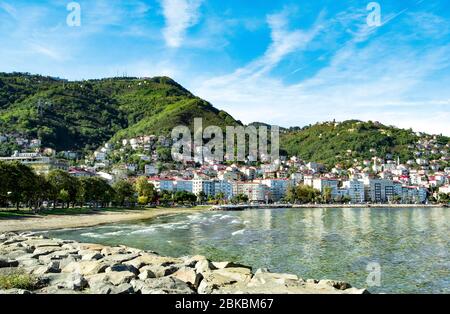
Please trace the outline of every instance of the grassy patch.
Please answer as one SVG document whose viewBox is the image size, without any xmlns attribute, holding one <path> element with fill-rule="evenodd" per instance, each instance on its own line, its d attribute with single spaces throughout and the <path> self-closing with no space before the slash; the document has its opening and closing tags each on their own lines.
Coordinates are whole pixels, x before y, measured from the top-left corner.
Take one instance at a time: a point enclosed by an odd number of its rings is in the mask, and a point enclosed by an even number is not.
<svg viewBox="0 0 450 314">
<path fill-rule="evenodd" d="M 37 278 L 20 270 L 13 270 L 5 274 L 0 274 L 0 289 L 8 290 L 9 289 L 14 289 L 33 290 L 37 288 L 38 282 Z"/>
<path fill-rule="evenodd" d="M 14 218 L 27 217 L 31 217 L 34 215 L 30 212 L 29 212 L 11 211 L 0 211 L 0 219 L 5 218 Z"/>
</svg>

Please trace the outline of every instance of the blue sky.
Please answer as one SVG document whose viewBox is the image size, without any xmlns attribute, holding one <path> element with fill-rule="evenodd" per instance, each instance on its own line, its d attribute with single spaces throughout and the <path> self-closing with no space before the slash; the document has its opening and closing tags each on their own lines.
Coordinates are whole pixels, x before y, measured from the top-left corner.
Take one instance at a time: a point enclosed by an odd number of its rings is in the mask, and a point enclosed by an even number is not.
<svg viewBox="0 0 450 314">
<path fill-rule="evenodd" d="M 301 126 L 319 121 L 352 119 L 375 120 L 388 124 L 426 132 L 450 134 L 450 2 L 446 0 L 378 0 L 381 10 L 381 25 L 377 27 L 367 25 L 369 0 L 318 0 L 312 1 L 220 0 L 79 0 L 81 11 L 81 27 L 69 27 L 66 22 L 68 0 L 0 0 L 0 71 L 7 72 L 17 71 L 43 74 L 72 79 L 100 78 L 126 74 L 130 76 L 170 76 L 199 96 L 244 122 L 261 121 L 284 126 Z"/>
</svg>

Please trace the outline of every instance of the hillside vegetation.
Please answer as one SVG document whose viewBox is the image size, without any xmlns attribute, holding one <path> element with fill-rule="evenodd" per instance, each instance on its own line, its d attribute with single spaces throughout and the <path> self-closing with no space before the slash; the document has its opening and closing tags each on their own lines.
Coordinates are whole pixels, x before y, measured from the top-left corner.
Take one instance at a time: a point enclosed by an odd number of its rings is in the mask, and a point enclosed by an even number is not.
<svg viewBox="0 0 450 314">
<path fill-rule="evenodd" d="M 192 125 L 194 117 L 202 117 L 205 126 L 212 125 L 224 126 L 241 124 L 225 112 L 217 109 L 207 102 L 195 96 L 171 79 L 166 77 L 157 77 L 149 79 L 127 78 L 118 78 L 73 82 L 47 77 L 14 73 L 12 74 L 0 74 L 0 133 L 17 133 L 26 137 L 39 138 L 44 146 L 62 150 L 92 150 L 112 138 L 116 140 L 141 135 L 167 135 L 176 125 Z"/>
<path fill-rule="evenodd" d="M 144 135 L 169 135 L 174 126 L 185 125 L 192 127 L 195 117 L 203 117 L 203 128 L 213 124 L 222 127 L 229 125 L 233 126 L 242 124 L 226 112 L 216 108 L 206 101 L 197 97 L 169 77 L 139 78 L 110 78 L 98 80 L 70 81 L 49 77 L 19 73 L 0 73 L 0 134 L 13 134 L 27 138 L 39 138 L 42 142 L 42 146 L 54 148 L 58 151 L 69 150 L 91 152 L 104 143 Z M 402 162 L 417 157 L 417 142 L 426 141 L 432 136 L 425 134 L 417 134 L 412 131 L 384 125 L 377 122 L 350 120 L 339 123 L 331 122 L 320 123 L 304 127 L 280 128 L 282 154 L 291 156 L 296 155 L 307 161 L 321 162 L 332 168 L 337 162 L 345 166 L 351 166 L 355 159 L 361 161 L 375 156 L 383 158 L 387 156 L 395 159 L 399 156 Z M 0 155 L 7 155 L 19 147 L 13 142 L 2 142 L 0 146 Z M 442 146 L 450 144 L 450 138 L 438 135 L 435 140 Z M 443 157 L 439 153 L 425 157 L 437 159 Z M 254 122 L 254 126 L 269 126 L 262 122 Z"/>
</svg>

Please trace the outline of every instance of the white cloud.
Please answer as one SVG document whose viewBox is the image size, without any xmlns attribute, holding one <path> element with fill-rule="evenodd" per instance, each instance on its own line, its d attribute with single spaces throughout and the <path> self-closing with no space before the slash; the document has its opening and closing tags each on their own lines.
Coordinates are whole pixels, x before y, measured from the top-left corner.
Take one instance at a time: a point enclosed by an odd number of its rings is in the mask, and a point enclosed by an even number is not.
<svg viewBox="0 0 450 314">
<path fill-rule="evenodd" d="M 288 31 L 286 15 L 269 16 L 268 21 L 272 31 L 272 43 L 263 56 L 236 70 L 230 74 L 192 83 L 191 89 L 197 94 L 246 123 L 260 121 L 287 126 L 300 126 L 319 121 L 356 119 L 369 120 L 378 120 L 383 123 L 425 131 L 450 135 L 450 129 L 448 125 L 450 92 L 446 92 L 437 86 L 434 97 L 430 99 L 431 89 L 421 90 L 421 86 L 436 72 L 450 66 L 450 45 L 425 47 L 421 49 L 413 49 L 406 43 L 401 42 L 402 35 L 390 34 L 369 39 L 366 28 L 362 26 L 343 47 L 332 52 L 329 63 L 309 78 L 297 83 L 287 83 L 281 78 L 273 76 L 270 71 L 289 54 L 302 52 L 320 31 L 314 25 L 307 31 Z M 327 21 L 322 24 L 332 28 L 334 24 Z M 360 41 L 366 41 L 362 47 Z M 421 100 L 421 107 L 417 100 Z"/>
<path fill-rule="evenodd" d="M 175 48 L 180 47 L 184 39 L 187 29 L 193 26 L 198 22 L 199 16 L 198 10 L 203 0 L 161 0 L 163 10 L 163 14 L 165 18 L 166 25 L 163 31 L 164 36 L 167 46 Z"/>
</svg>

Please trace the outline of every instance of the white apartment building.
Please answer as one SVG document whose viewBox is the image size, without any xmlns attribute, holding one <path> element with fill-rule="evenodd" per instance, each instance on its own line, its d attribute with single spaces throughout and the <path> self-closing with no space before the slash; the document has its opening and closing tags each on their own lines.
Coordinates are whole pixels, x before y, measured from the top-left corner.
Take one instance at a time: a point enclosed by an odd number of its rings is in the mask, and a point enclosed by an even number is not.
<svg viewBox="0 0 450 314">
<path fill-rule="evenodd" d="M 199 193 L 203 191 L 207 196 L 214 196 L 215 194 L 214 187 L 215 189 L 214 181 L 210 180 L 199 179 L 195 179 L 193 180 L 192 181 L 192 191 L 195 195 L 199 195 Z"/>
<path fill-rule="evenodd" d="M 335 179 L 321 178 L 315 178 L 317 179 L 313 179 L 313 188 L 317 189 L 318 190 L 322 193 L 325 189 L 327 187 L 331 189 L 331 194 L 332 198 L 334 198 L 338 196 L 338 183 L 339 181 Z"/>
<path fill-rule="evenodd" d="M 345 181 L 342 186 L 348 190 L 348 195 L 351 199 L 352 204 L 353 203 L 361 203 L 365 202 L 365 193 L 364 182 L 359 180 L 353 179 L 354 180 Z"/>
<path fill-rule="evenodd" d="M 267 186 L 269 190 L 269 198 L 273 201 L 277 202 L 278 201 L 284 197 L 287 191 L 288 187 L 292 185 L 291 181 L 287 179 L 265 179 L 260 181 L 263 185 Z"/>
</svg>

